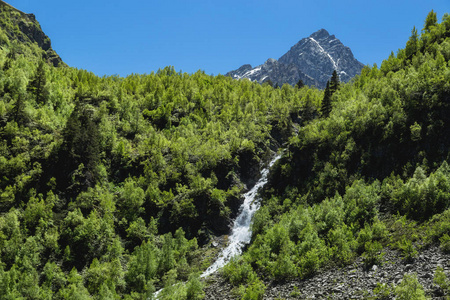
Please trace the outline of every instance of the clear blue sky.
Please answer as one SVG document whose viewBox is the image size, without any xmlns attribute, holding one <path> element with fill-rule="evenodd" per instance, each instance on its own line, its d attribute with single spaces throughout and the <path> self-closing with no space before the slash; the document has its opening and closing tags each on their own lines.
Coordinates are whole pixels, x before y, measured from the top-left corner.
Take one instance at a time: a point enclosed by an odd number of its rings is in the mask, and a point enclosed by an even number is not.
<svg viewBox="0 0 450 300">
<path fill-rule="evenodd" d="M 248 63 L 254 66 L 261 64 L 268 58 L 279 58 L 301 39 L 323 27 L 352 49 L 356 58 L 364 64 L 380 64 L 391 52 L 403 48 L 414 26 L 421 30 L 428 12 L 434 9 L 440 22 L 443 14 L 450 11 L 450 0 L 370 0 L 366 1 L 284 0 L 231 0 L 225 1 L 201 0 L 129 0 L 125 1 L 87 0 L 70 1 L 42 0 L 4 0 L 25 13 L 34 13 L 46 34 L 51 38 L 53 47 L 68 65 L 88 70 L 100 75 L 118 74 L 124 76 L 133 73 L 149 73 L 169 65 L 174 66 L 177 71 L 192 73 L 200 69 L 209 74 L 222 74 Z"/>
</svg>

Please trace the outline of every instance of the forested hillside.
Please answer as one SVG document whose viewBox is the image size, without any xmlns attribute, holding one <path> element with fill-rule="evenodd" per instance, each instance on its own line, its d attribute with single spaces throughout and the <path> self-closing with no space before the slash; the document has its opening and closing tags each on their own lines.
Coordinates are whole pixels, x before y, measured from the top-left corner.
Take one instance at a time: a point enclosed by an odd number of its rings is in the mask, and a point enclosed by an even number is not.
<svg viewBox="0 0 450 300">
<path fill-rule="evenodd" d="M 450 56 L 450 18 L 447 13 L 439 25 L 433 10 L 427 17 L 421 34 L 414 28 L 405 48 L 390 56 L 379 66 L 367 67 L 351 83 L 338 86 L 331 82 L 325 91 L 321 116 L 305 124 L 289 140 L 287 154 L 276 164 L 264 193 L 264 205 L 255 216 L 253 226 L 253 242 L 244 256 L 229 264 L 224 270 L 225 277 L 239 288 L 241 295 L 257 298 L 264 294 L 263 280 L 270 278 L 280 281 L 314 276 L 321 267 L 338 267 L 350 263 L 357 257 L 362 256 L 368 268 L 381 262 L 386 248 L 396 249 L 402 252 L 405 260 L 412 263 L 421 249 L 437 243 L 445 253 L 450 251 L 449 225 L 450 219 L 450 168 L 448 164 L 450 144 L 450 69 L 448 63 Z M 411 290 L 412 298 L 401 298 L 401 288 L 383 287 L 377 299 L 396 295 L 402 299 L 423 299 L 423 290 L 418 288 L 416 297 L 417 278 L 413 278 L 405 290 Z M 448 280 L 438 271 L 437 284 L 441 285 L 444 294 L 448 292 Z"/>
<path fill-rule="evenodd" d="M 278 89 L 246 81 L 237 81 L 225 76 L 209 76 L 200 71 L 191 75 L 178 73 L 169 67 L 149 75 L 99 77 L 87 71 L 66 67 L 55 67 L 46 63 L 46 53 L 35 43 L 15 39 L 2 29 L 3 46 L 0 55 L 0 172 L 1 176 L 0 187 L 0 293 L 7 299 L 31 298 L 36 299 L 81 299 L 90 295 L 100 299 L 125 296 L 137 299 L 149 297 L 154 288 L 180 280 L 186 280 L 207 267 L 210 262 L 199 247 L 207 243 L 212 235 L 228 233 L 230 221 L 240 204 L 240 193 L 255 181 L 264 162 L 292 134 L 292 118 L 297 119 L 297 112 L 305 108 L 313 112 L 319 104 L 322 92 L 312 89 L 299 89 L 288 86 Z M 2 22 L 19 15 L 11 7 L 2 6 Z"/>
<path fill-rule="evenodd" d="M 320 267 L 351 262 L 356 256 L 363 255 L 369 265 L 377 260 L 383 247 L 402 248 L 408 258 L 413 258 L 419 247 L 439 242 L 444 250 L 450 250 L 449 226 L 450 168 L 446 162 L 449 151 L 448 120 L 450 93 L 450 19 L 447 14 L 439 25 L 435 14 L 430 12 L 421 35 L 415 29 L 405 48 L 388 58 L 380 67 L 365 68 L 360 76 L 348 84 L 333 83 L 326 93 L 313 88 L 285 85 L 280 88 L 222 76 L 177 73 L 171 66 L 148 75 L 99 77 L 87 71 L 53 64 L 46 51 L 33 41 L 20 39 L 21 34 L 11 34 L 6 28 L 13 28 L 21 14 L 8 6 L 1 6 L 2 25 L 0 31 L 0 288 L 1 299 L 149 299 L 157 288 L 167 286 L 160 295 L 168 299 L 202 299 L 203 293 L 199 273 L 208 267 L 215 255 L 208 245 L 212 237 L 226 233 L 241 201 L 240 196 L 258 178 L 260 170 L 278 148 L 288 148 L 285 156 L 276 165 L 264 194 L 264 203 L 253 224 L 254 239 L 245 255 L 227 266 L 222 274 L 237 287 L 236 296 L 251 300 L 262 297 L 265 279 L 288 280 L 293 277 L 312 276 Z M 330 100 L 328 109 L 323 108 L 324 97 Z M 186 285 L 172 285 L 178 281 L 187 281 Z"/>
</svg>

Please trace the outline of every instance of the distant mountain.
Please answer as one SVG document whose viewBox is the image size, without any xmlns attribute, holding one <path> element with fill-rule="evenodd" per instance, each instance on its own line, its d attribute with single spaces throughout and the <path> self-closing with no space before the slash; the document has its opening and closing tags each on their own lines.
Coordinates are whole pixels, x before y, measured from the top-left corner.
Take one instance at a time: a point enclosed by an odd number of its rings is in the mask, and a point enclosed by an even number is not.
<svg viewBox="0 0 450 300">
<path fill-rule="evenodd" d="M 330 35 L 324 28 L 301 40 L 286 53 L 277 60 L 273 59 L 269 59 L 265 63 L 254 68 L 250 65 L 246 64 L 236 70 L 227 73 L 227 75 L 237 79 L 245 78 L 262 83 L 268 80 L 281 86 L 282 84 L 287 83 L 294 85 L 301 79 L 306 84 L 324 88 L 333 71 L 336 70 L 340 76 L 340 80 L 346 82 L 356 75 L 359 74 L 364 65 L 354 58 L 353 54 L 349 47 L 344 46 L 334 35 Z"/>
<path fill-rule="evenodd" d="M 36 43 L 45 53 L 43 58 L 55 66 L 57 66 L 64 63 L 60 57 L 52 48 L 50 38 L 43 32 L 39 23 L 36 19 L 34 14 L 27 14 L 17 9 L 5 2 L 0 0 L 0 47 L 6 44 L 17 42 L 20 44 L 32 44 Z"/>
<path fill-rule="evenodd" d="M 237 79 L 245 78 L 262 83 L 269 80 L 280 85 L 280 86 L 284 83 L 288 83 L 294 85 L 301 79 L 303 80 L 304 84 L 319 86 L 318 82 L 313 78 L 304 73 L 294 64 L 284 64 L 272 58 L 270 58 L 263 64 L 254 68 L 248 64 L 242 66 L 237 70 L 227 73 L 227 75 Z"/>
</svg>

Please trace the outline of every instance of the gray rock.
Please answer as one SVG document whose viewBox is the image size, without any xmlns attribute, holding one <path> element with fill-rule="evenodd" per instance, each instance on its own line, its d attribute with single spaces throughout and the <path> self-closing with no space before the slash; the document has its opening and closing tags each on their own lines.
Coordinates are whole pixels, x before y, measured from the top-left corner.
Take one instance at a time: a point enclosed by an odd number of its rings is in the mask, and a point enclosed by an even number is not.
<svg viewBox="0 0 450 300">
<path fill-rule="evenodd" d="M 320 87 L 324 87 L 331 76 L 332 72 L 336 70 L 340 77 L 341 81 L 347 82 L 356 75 L 360 73 L 364 65 L 354 58 L 353 54 L 349 47 L 344 46 L 334 35 L 330 35 L 325 29 L 321 29 L 310 36 L 301 40 L 279 59 L 280 62 L 286 64 L 294 64 L 306 74 L 317 80 Z"/>
<path fill-rule="evenodd" d="M 396 285 L 400 283 L 406 273 L 416 273 L 419 281 L 428 295 L 434 295 L 440 292 L 438 287 L 433 284 L 433 279 L 436 268 L 436 265 L 429 262 L 419 263 L 405 264 L 401 254 L 396 251 L 389 249 L 385 249 L 386 253 L 381 263 L 377 265 L 377 271 L 375 272 L 371 269 L 367 270 L 362 259 L 358 257 L 355 262 L 344 268 L 332 268 L 322 271 L 314 277 L 302 280 L 298 278 L 285 283 L 281 283 L 266 281 L 265 283 L 267 288 L 263 299 L 367 299 L 368 296 L 373 296 L 373 291 L 377 283 L 393 284 Z M 205 299 L 234 299 L 231 295 L 232 286 L 225 281 L 221 276 L 215 274 L 211 284 L 205 288 L 206 295 Z M 437 261 L 441 261 L 443 265 L 447 265 L 450 258 L 449 254 L 442 253 L 436 246 L 429 249 L 422 250 L 420 254 L 427 258 L 433 257 Z M 291 296 L 294 285 L 301 294 L 300 298 Z"/>
<path fill-rule="evenodd" d="M 262 83 L 270 79 L 275 84 L 281 85 L 285 83 L 295 85 L 301 79 L 306 85 L 315 86 L 319 88 L 324 88 L 334 70 L 338 72 L 341 81 L 347 82 L 356 75 L 360 73 L 364 65 L 355 59 L 349 47 L 344 46 L 334 35 L 330 35 L 326 30 L 322 29 L 301 40 L 295 45 L 285 54 L 277 60 L 273 59 L 269 59 L 263 64 L 253 68 L 248 64 L 226 74 L 236 79 L 245 78 Z"/>
<path fill-rule="evenodd" d="M 300 78 L 307 85 L 318 85 L 317 81 L 303 73 L 295 64 L 283 64 L 272 58 L 269 58 L 265 63 L 254 68 L 249 65 L 244 65 L 237 69 L 226 74 L 226 75 L 236 79 L 241 79 L 245 78 L 261 83 L 271 80 L 274 85 L 277 84 L 281 87 L 285 82 L 293 85 L 297 84 Z"/>
</svg>

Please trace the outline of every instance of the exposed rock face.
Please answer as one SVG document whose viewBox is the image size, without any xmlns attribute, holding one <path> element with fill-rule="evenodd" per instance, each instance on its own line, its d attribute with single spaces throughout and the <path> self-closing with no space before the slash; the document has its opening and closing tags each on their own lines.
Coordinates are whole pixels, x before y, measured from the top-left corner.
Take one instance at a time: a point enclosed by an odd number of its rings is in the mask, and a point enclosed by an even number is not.
<svg viewBox="0 0 450 300">
<path fill-rule="evenodd" d="M 229 72 L 227 75 L 237 79 L 245 78 L 262 83 L 269 79 L 275 84 L 281 85 L 287 83 L 294 85 L 301 79 L 306 85 L 314 85 L 323 89 L 335 69 L 340 76 L 340 80 L 346 82 L 356 75 L 359 74 L 364 65 L 355 59 L 349 47 L 344 46 L 334 35 L 330 35 L 325 29 L 321 29 L 310 36 L 301 40 L 277 61 L 273 59 L 269 59 L 263 64 L 254 68 L 249 65 L 244 65 L 237 70 Z"/>
<path fill-rule="evenodd" d="M 312 34 L 310 37 L 303 39 L 295 45 L 285 54 L 278 60 L 285 64 L 294 64 L 304 72 L 318 81 L 321 86 L 325 86 L 333 71 L 337 71 L 342 81 L 346 82 L 356 75 L 359 74 L 364 65 L 355 59 L 349 47 L 344 46 L 334 35 L 330 35 L 324 28 Z"/>
<path fill-rule="evenodd" d="M 318 82 L 311 77 L 302 72 L 295 64 L 284 64 L 274 59 L 270 58 L 263 64 L 254 68 L 247 64 L 234 71 L 229 72 L 227 75 L 236 79 L 247 78 L 253 81 L 263 83 L 269 80 L 274 84 L 278 84 L 280 86 L 285 83 L 288 83 L 294 85 L 301 79 L 305 85 L 313 85 L 317 86 Z"/>
<path fill-rule="evenodd" d="M 5 32 L 10 41 L 18 40 L 21 43 L 29 43 L 31 44 L 35 43 L 46 52 L 42 57 L 55 66 L 63 64 L 62 60 L 56 52 L 52 48 L 50 39 L 42 30 L 40 25 L 37 21 L 34 14 L 28 14 L 16 9 L 7 3 L 0 0 L 0 9 L 2 13 L 2 19 L 0 23 L 0 28 Z M 12 29 L 16 24 L 19 29 L 19 31 Z"/>
</svg>

